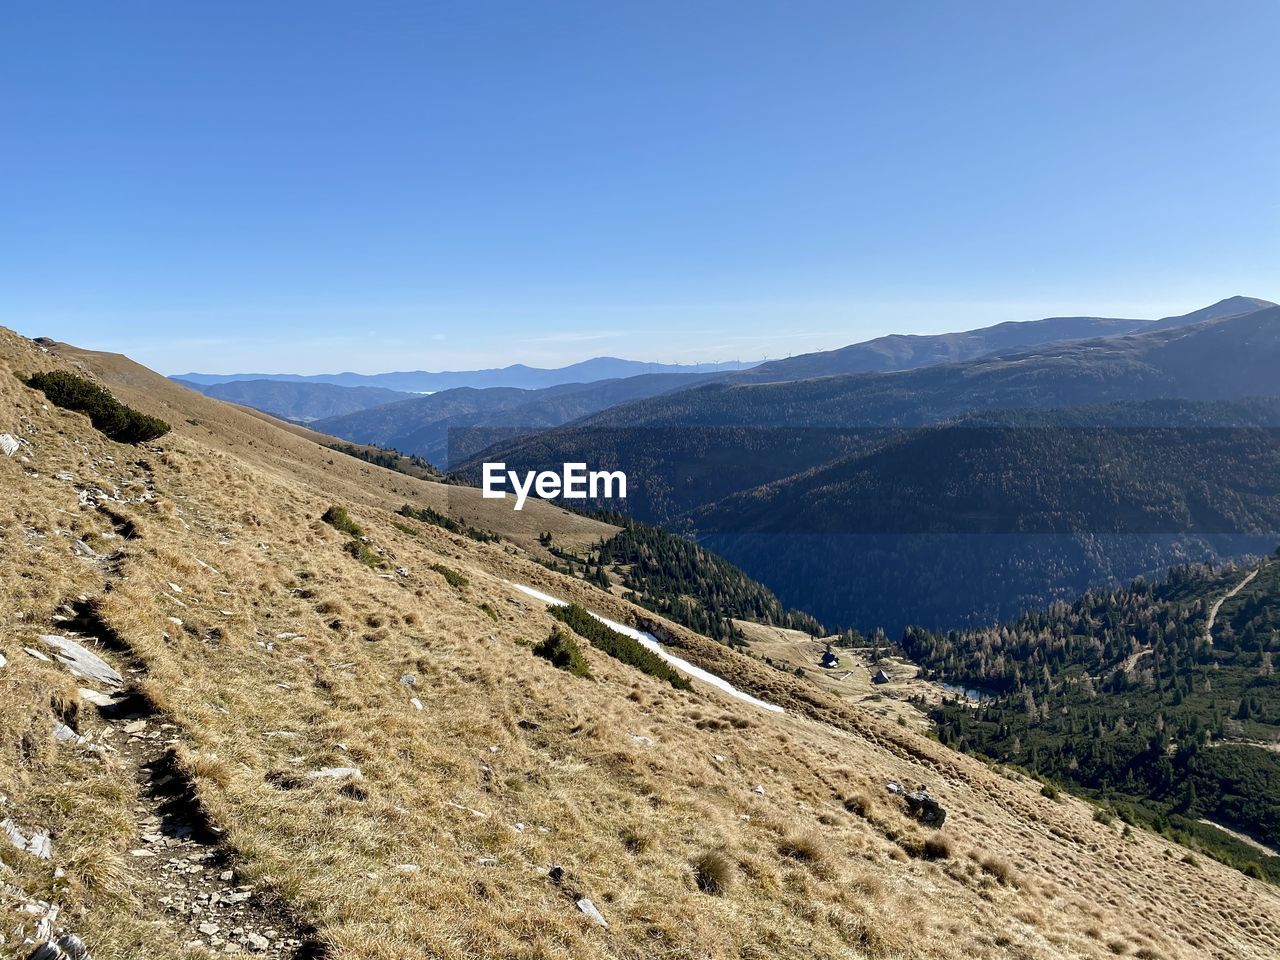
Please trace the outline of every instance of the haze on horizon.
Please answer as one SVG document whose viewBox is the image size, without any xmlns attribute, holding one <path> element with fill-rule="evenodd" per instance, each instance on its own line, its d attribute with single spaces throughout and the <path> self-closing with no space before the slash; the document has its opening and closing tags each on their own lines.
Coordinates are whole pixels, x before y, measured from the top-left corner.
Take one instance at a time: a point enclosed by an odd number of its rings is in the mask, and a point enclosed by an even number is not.
<svg viewBox="0 0 1280 960">
<path fill-rule="evenodd" d="M 214 7 L 26 8 L 9 12 L 1 44 L 7 95 L 0 103 L 4 281 L 0 325 L 127 355 L 165 372 L 368 372 L 562 365 L 601 355 L 665 362 L 746 361 L 836 347 L 888 333 L 933 333 L 1056 315 L 1155 317 L 1182 313 L 1235 294 L 1275 298 L 1280 245 L 1279 85 L 1270 66 L 1280 30 L 1280 5 L 1260 0 L 1223 5 L 1092 0 L 1056 9 L 1004 0 L 965 7 L 916 1 L 875 7 L 842 3 L 452 4 L 223 3 Z"/>
</svg>

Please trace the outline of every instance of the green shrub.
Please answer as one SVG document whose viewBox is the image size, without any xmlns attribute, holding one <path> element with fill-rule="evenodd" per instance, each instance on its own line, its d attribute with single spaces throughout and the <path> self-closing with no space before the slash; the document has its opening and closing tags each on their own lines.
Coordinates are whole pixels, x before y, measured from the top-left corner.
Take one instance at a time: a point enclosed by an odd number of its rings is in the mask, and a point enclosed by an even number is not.
<svg viewBox="0 0 1280 960">
<path fill-rule="evenodd" d="M 111 439 L 123 443 L 137 444 L 155 440 L 170 431 L 170 425 L 164 421 L 142 413 L 121 403 L 109 392 L 86 378 L 64 371 L 32 374 L 26 381 L 27 385 L 42 391 L 50 402 L 59 407 L 87 414 L 95 428 Z"/>
<path fill-rule="evenodd" d="M 676 689 L 691 690 L 691 683 L 661 658 L 633 638 L 617 632 L 603 624 L 577 603 L 566 606 L 556 606 L 551 608 L 552 615 L 566 624 L 575 632 L 612 657 L 666 682 Z"/>
<path fill-rule="evenodd" d="M 489 603 L 486 600 L 478 605 L 480 609 L 495 622 L 499 622 L 499 616 L 495 608 Z"/>
<path fill-rule="evenodd" d="M 373 568 L 383 568 L 387 563 L 359 539 L 351 539 L 344 546 L 345 551 L 364 564 Z"/>
<path fill-rule="evenodd" d="M 432 524 L 453 533 L 466 536 L 479 542 L 499 542 L 501 538 L 491 531 L 484 531 L 462 523 L 430 507 L 416 508 L 406 503 L 399 511 L 400 516 Z"/>
<path fill-rule="evenodd" d="M 451 586 L 457 589 L 465 588 L 469 583 L 469 579 L 459 572 L 442 564 L 437 563 L 431 565 L 430 569 L 440 574 L 446 581 Z"/>
<path fill-rule="evenodd" d="M 352 519 L 344 508 L 340 506 L 334 505 L 328 508 L 321 518 L 325 522 L 342 532 L 346 533 L 353 537 L 360 537 L 364 535 L 363 529 Z"/>
<path fill-rule="evenodd" d="M 547 660 L 560 669 L 566 670 L 576 676 L 590 678 L 589 668 L 580 648 L 570 635 L 557 627 L 546 639 L 533 648 L 533 653 Z"/>
</svg>

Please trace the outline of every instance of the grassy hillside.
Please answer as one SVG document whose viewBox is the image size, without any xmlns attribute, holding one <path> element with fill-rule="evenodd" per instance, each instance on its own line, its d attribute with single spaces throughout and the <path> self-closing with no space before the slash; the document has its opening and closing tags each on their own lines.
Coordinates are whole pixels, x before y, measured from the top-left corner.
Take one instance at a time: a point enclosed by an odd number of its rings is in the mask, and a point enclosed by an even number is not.
<svg viewBox="0 0 1280 960">
<path fill-rule="evenodd" d="M 404 502 L 445 509 L 446 488 L 332 452 L 301 431 L 197 395 L 121 358 L 35 344 L 0 330 L 0 429 L 20 442 L 0 463 L 0 654 L 0 812 L 24 845 L 0 848 L 0 956 L 25 958 L 37 933 L 81 936 L 98 960 L 219 957 L 237 948 L 272 957 L 402 960 L 433 958 L 847 957 L 938 958 L 1274 957 L 1280 949 L 1280 898 L 1274 888 L 1204 859 L 1185 864 L 1162 837 L 1095 823 L 1086 804 L 1046 800 L 1038 787 L 850 706 L 794 677 L 667 621 L 663 633 L 679 655 L 787 711 L 765 711 L 698 680 L 683 691 L 583 642 L 588 680 L 533 653 L 561 623 L 511 583 L 524 583 L 626 625 L 660 616 L 539 564 L 538 534 L 552 528 L 557 543 L 594 544 L 616 528 L 532 503 L 521 515 L 454 491 L 476 525 L 503 530 L 502 543 L 483 543 L 396 515 Z M 174 427 L 160 440 L 137 448 L 108 441 L 83 415 L 51 406 L 12 374 L 68 368 L 99 379 L 119 400 Z M 884 785 L 926 783 L 950 811 L 942 832 L 915 823 Z M 64 637 L 96 655 L 119 680 L 77 678 L 45 637 Z M 589 899 L 608 927 L 578 906 Z"/>
<path fill-rule="evenodd" d="M 1280 881 L 1280 690 L 1274 662 L 1280 655 L 1280 551 L 1257 566 L 1223 570 L 1181 568 L 1159 583 L 1137 582 L 1128 589 L 1092 594 L 991 630 L 940 634 L 909 627 L 903 638 L 904 649 L 932 672 L 949 681 L 990 691 L 993 697 L 977 705 L 951 702 L 934 711 L 944 742 L 1016 764 L 1085 791 L 1133 819 L 1147 823 L 1257 875 Z M 1214 825 L 1245 834 L 1244 842 Z"/>
</svg>

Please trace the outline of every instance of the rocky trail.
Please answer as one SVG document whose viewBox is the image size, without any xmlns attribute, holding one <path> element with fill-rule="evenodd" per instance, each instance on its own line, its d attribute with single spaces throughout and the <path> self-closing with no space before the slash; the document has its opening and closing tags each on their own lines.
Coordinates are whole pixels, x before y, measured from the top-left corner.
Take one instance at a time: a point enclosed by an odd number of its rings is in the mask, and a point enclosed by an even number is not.
<svg viewBox="0 0 1280 960">
<path fill-rule="evenodd" d="M 235 852 L 225 841 L 223 831 L 207 817 L 176 758 L 183 732 L 150 702 L 138 686 L 147 669 L 98 614 L 95 598 L 83 595 L 61 607 L 50 632 L 40 636 L 40 648 L 27 648 L 28 655 L 62 665 L 80 684 L 80 707 L 54 723 L 54 735 L 65 748 L 89 751 L 137 785 L 137 803 L 133 806 L 134 836 L 130 839 L 129 861 L 139 909 L 153 923 L 171 928 L 174 945 L 218 955 L 244 954 L 277 960 L 315 960 L 325 953 L 313 930 L 296 916 L 277 892 L 245 880 Z M 71 930 L 57 925 L 60 911 L 56 904 L 33 901 L 27 912 L 40 918 L 35 939 L 28 937 L 29 960 L 92 960 L 93 930 Z M 111 555 L 95 557 L 104 575 L 104 592 L 110 589 L 124 556 L 124 547 Z M 126 543 L 136 535 L 130 523 L 108 508 L 97 505 Z M 45 850 L 57 865 L 56 838 Z"/>
</svg>

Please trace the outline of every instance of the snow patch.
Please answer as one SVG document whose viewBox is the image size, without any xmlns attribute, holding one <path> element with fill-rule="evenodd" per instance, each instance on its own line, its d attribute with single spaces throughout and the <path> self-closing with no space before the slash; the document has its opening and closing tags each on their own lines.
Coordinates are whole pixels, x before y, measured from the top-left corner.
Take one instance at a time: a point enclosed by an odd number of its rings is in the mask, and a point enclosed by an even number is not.
<svg viewBox="0 0 1280 960">
<path fill-rule="evenodd" d="M 633 638 L 674 667 L 687 675 L 710 685 L 733 697 L 770 712 L 784 713 L 784 708 L 755 697 L 738 689 L 721 677 L 671 654 L 650 634 L 608 619 L 588 609 L 591 616 L 606 626 L 621 634 Z M 553 606 L 569 606 L 567 602 L 522 584 L 511 582 L 511 586 L 531 597 Z"/>
</svg>

